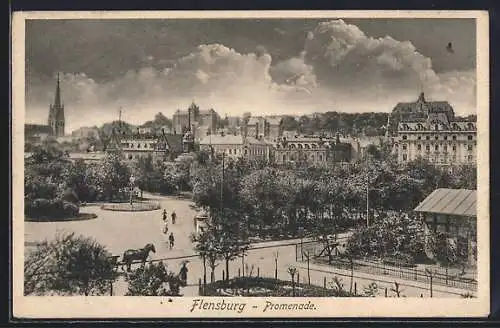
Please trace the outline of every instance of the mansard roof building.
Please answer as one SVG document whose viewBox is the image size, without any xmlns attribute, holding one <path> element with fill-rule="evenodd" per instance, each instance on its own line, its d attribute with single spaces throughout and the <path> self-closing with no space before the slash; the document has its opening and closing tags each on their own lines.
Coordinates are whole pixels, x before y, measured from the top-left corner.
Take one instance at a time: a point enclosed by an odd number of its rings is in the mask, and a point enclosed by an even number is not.
<svg viewBox="0 0 500 328">
<path fill-rule="evenodd" d="M 460 165 L 464 164 L 475 165 L 476 161 L 477 136 L 476 125 L 475 121 L 456 118 L 453 108 L 446 102 L 426 102 L 422 93 L 418 101 L 411 106 L 409 106 L 412 110 L 421 108 L 422 112 L 413 111 L 406 112 L 407 116 L 402 120 L 398 122 L 394 140 L 394 151 L 397 156 L 398 162 L 403 163 L 414 160 L 418 158 L 423 158 L 436 165 Z"/>
</svg>

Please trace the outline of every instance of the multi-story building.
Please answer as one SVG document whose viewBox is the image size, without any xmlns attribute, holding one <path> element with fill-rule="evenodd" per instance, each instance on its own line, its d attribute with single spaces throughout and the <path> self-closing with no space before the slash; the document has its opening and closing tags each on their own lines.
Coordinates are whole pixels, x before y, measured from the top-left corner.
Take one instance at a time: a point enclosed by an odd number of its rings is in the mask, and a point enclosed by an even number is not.
<svg viewBox="0 0 500 328">
<path fill-rule="evenodd" d="M 262 117 L 258 116 L 259 117 L 250 117 L 247 122 L 245 126 L 245 134 L 248 136 L 258 138 L 264 138 L 272 140 L 281 136 L 282 135 L 281 122 L 282 121 L 281 117 L 277 116 Z"/>
<path fill-rule="evenodd" d="M 172 159 L 183 151 L 182 140 L 182 135 L 167 134 L 163 131 L 157 134 L 149 133 L 140 133 L 139 130 L 134 134 L 121 135 L 119 138 L 119 148 L 123 153 L 124 157 L 128 160 L 133 160 L 138 159 L 141 157 L 146 157 L 151 155 L 155 160 Z"/>
<path fill-rule="evenodd" d="M 265 126 L 263 117 L 250 117 L 247 122 L 245 126 L 245 135 L 251 137 L 258 138 L 259 136 L 264 134 L 264 126 Z"/>
<path fill-rule="evenodd" d="M 282 124 L 282 118 L 278 116 L 273 116 L 271 117 L 266 117 L 266 132 L 265 137 L 269 139 L 274 139 L 280 137 L 282 133 L 282 127 L 281 122 Z"/>
<path fill-rule="evenodd" d="M 182 134 L 188 130 L 192 130 L 192 125 L 197 123 L 197 126 L 203 126 L 207 128 L 211 133 L 215 133 L 216 131 L 219 120 L 219 116 L 214 109 L 200 110 L 198 106 L 193 102 L 189 108 L 185 111 L 177 110 L 173 116 L 172 122 L 174 131 L 177 134 Z"/>
<path fill-rule="evenodd" d="M 240 135 L 226 135 L 211 135 L 207 136 L 200 141 L 200 150 L 212 152 L 215 154 L 220 154 L 224 153 L 226 156 L 234 158 L 245 158 L 253 160 L 269 160 L 270 156 L 270 144 L 262 140 L 257 139 L 253 137 Z"/>
<path fill-rule="evenodd" d="M 423 158 L 436 165 L 443 166 L 464 165 L 462 164 L 476 165 L 477 139 L 476 122 L 472 121 L 459 120 L 455 118 L 453 109 L 449 110 L 449 106 L 433 106 L 431 102 L 426 102 L 422 94 L 416 105 L 424 111 L 425 117 L 414 117 L 410 119 L 399 121 L 393 149 L 399 163 L 403 163 L 412 161 L 418 158 Z"/>
<path fill-rule="evenodd" d="M 356 143 L 352 140 L 341 140 L 339 135 L 334 138 L 326 138 L 318 136 L 302 136 L 296 135 L 292 137 L 283 137 L 278 139 L 274 146 L 274 159 L 277 164 L 295 163 L 313 165 L 325 165 L 330 162 L 351 162 L 356 156 Z"/>
</svg>

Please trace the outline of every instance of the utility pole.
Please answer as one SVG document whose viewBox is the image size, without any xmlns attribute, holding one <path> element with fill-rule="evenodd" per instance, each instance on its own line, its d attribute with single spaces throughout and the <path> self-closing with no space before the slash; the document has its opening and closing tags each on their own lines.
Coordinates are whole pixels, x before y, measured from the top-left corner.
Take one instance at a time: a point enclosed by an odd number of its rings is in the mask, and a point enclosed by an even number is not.
<svg viewBox="0 0 500 328">
<path fill-rule="evenodd" d="M 367 173 L 366 180 L 366 215 L 367 213 L 366 222 L 368 228 L 369 226 L 369 176 Z"/>
<path fill-rule="evenodd" d="M 223 208 L 223 186 L 224 182 L 225 168 L 224 162 L 225 154 L 223 150 L 222 155 L 222 177 L 221 182 L 220 199 L 220 210 L 222 214 Z"/>
</svg>

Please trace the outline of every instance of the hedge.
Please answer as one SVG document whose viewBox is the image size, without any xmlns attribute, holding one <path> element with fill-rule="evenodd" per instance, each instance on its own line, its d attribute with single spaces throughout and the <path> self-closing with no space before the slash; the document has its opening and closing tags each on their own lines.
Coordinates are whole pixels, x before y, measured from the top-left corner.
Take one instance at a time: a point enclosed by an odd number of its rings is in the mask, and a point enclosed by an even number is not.
<svg viewBox="0 0 500 328">
<path fill-rule="evenodd" d="M 60 199 L 47 199 L 39 198 L 31 201 L 26 201 L 25 206 L 25 215 L 30 218 L 44 219 L 55 219 L 75 217 L 79 215 L 79 208 L 76 204 Z"/>
<path fill-rule="evenodd" d="M 204 296 L 228 296 L 222 290 L 238 290 L 246 296 L 253 297 L 292 297 L 293 292 L 291 281 L 278 280 L 273 278 L 253 277 L 238 277 L 225 281 L 218 281 L 205 285 L 203 292 Z M 350 297 L 355 296 L 344 290 L 339 291 L 334 289 L 300 283 L 295 283 L 295 297 Z"/>
</svg>

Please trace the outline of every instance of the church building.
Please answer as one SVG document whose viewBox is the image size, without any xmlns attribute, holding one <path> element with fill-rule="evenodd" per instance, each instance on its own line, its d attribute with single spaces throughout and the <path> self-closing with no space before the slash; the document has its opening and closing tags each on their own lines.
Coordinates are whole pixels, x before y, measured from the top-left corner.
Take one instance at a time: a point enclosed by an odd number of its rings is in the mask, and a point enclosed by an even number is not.
<svg viewBox="0 0 500 328">
<path fill-rule="evenodd" d="M 57 138 L 65 136 L 65 123 L 64 104 L 62 103 L 61 94 L 59 74 L 58 74 L 55 94 L 54 103 L 49 106 L 49 112 L 48 123 L 47 125 L 35 124 L 25 124 L 25 142 L 32 143 L 38 143 L 42 141 L 49 136 Z"/>
</svg>

